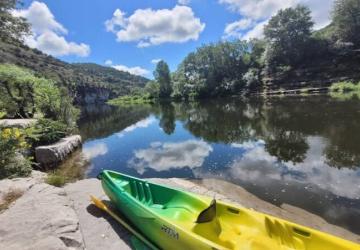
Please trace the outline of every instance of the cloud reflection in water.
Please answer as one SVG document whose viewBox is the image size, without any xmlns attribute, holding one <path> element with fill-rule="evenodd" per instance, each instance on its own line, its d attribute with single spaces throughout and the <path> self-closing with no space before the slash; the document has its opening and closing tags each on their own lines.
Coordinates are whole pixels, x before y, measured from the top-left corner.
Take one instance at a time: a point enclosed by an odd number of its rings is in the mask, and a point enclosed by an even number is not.
<svg viewBox="0 0 360 250">
<path fill-rule="evenodd" d="M 214 149 L 207 143 L 203 141 L 195 140 L 189 140 L 181 142 L 174 143 L 166 142 L 155 142 L 151 143 L 150 148 L 137 150 L 134 153 L 135 157 L 129 161 L 129 166 L 134 168 L 139 174 L 143 174 L 146 170 L 146 168 L 151 168 L 157 171 L 163 171 L 187 167 L 192 168 L 201 167 L 205 159 Z"/>
</svg>

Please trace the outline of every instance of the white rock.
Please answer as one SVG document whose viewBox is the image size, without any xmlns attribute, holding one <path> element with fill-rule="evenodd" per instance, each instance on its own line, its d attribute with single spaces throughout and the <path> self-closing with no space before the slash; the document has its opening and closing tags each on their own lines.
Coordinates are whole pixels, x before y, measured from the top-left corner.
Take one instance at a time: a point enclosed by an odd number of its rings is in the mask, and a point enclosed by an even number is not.
<svg viewBox="0 0 360 250">
<path fill-rule="evenodd" d="M 1 119 L 0 122 L 0 127 L 12 127 L 23 128 L 27 128 L 36 123 L 38 121 L 35 119 Z"/>
<path fill-rule="evenodd" d="M 62 139 L 58 142 L 50 145 L 44 146 L 40 146 L 35 148 L 35 157 L 37 162 L 40 163 L 41 167 L 45 168 L 49 168 L 54 167 L 64 160 L 70 154 L 76 149 L 81 146 L 81 135 L 74 135 Z"/>
</svg>

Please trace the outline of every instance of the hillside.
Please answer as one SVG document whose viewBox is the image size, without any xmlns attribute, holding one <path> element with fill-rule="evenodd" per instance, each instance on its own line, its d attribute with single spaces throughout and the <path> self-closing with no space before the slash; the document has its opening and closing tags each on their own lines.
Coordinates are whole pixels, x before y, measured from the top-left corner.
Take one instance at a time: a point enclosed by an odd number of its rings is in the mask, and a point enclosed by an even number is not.
<svg viewBox="0 0 360 250">
<path fill-rule="evenodd" d="M 144 86 L 148 80 L 144 77 L 133 75 L 127 72 L 123 72 L 109 67 L 106 67 L 91 63 L 74 64 L 70 64 L 45 54 L 38 50 L 29 48 L 29 47 L 16 41 L 10 42 L 6 42 L 0 39 L 0 63 L 10 63 L 25 67 L 30 69 L 41 75 L 54 80 L 59 84 L 67 86 L 70 91 L 74 96 L 77 103 L 90 103 L 103 102 L 110 98 L 122 95 L 128 94 L 132 88 Z"/>
</svg>

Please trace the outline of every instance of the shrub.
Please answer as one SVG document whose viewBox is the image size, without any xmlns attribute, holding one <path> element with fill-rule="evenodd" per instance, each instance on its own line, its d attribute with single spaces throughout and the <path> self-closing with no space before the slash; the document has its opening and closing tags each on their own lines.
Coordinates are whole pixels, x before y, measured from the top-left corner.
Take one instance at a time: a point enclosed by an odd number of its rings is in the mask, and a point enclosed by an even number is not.
<svg viewBox="0 0 360 250">
<path fill-rule="evenodd" d="M 44 119 L 39 119 L 36 125 L 35 126 L 35 130 L 37 135 L 35 137 L 35 143 L 38 145 L 51 144 L 72 133 L 72 128 L 69 127 L 65 124 L 61 122 L 43 118 Z"/>
<path fill-rule="evenodd" d="M 65 176 L 59 175 L 55 173 L 48 174 L 48 177 L 47 177 L 45 182 L 50 185 L 56 186 L 57 187 L 61 187 L 65 185 L 66 184 L 66 180 Z"/>
<path fill-rule="evenodd" d="M 335 92 L 340 92 L 342 93 L 356 91 L 360 91 L 360 83 L 356 84 L 348 81 L 344 81 L 342 82 L 338 82 L 331 85 L 330 90 L 330 91 Z"/>
<path fill-rule="evenodd" d="M 17 128 L 5 128 L 1 129 L 0 140 L 0 179 L 17 177 L 30 175 L 31 171 L 31 164 L 30 159 L 24 157 L 21 153 L 25 153 L 29 149 L 29 145 L 26 141 L 28 137 L 27 134 L 27 130 L 21 130 Z"/>
</svg>

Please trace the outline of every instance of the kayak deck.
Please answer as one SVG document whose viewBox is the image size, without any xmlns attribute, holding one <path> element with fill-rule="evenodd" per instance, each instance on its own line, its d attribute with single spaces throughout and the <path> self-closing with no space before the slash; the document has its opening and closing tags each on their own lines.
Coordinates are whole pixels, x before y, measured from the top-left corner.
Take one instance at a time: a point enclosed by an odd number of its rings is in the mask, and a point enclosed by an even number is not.
<svg viewBox="0 0 360 250">
<path fill-rule="evenodd" d="M 197 219 L 200 213 L 209 207 L 211 199 L 209 198 L 174 189 L 148 182 L 111 171 L 105 171 L 114 186 L 122 195 L 126 195 L 133 202 L 137 204 L 136 207 L 141 207 L 141 215 L 137 211 L 137 215 L 144 218 L 149 217 L 154 217 L 159 218 L 177 229 L 172 232 L 167 229 L 173 238 L 179 237 L 174 232 L 185 232 L 192 241 L 204 242 L 217 249 L 288 249 L 305 249 L 309 250 L 316 249 L 338 250 L 343 249 L 360 249 L 358 245 L 324 233 L 264 214 L 247 209 L 233 206 L 222 202 L 216 202 L 216 215 L 211 221 L 203 223 L 196 223 Z"/>
</svg>

